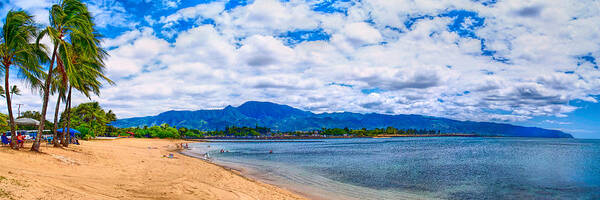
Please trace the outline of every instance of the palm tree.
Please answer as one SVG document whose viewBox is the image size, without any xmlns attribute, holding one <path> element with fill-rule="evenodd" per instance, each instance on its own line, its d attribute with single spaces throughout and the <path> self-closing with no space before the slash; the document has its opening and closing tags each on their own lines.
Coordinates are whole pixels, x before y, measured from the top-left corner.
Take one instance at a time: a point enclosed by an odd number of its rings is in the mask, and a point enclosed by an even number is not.
<svg viewBox="0 0 600 200">
<path fill-rule="evenodd" d="M 60 147 L 60 143 L 59 143 L 57 131 L 58 127 L 58 115 L 60 110 L 60 106 L 61 100 L 65 100 L 65 93 L 66 87 L 65 83 L 62 79 L 64 78 L 62 77 L 57 76 L 57 77 L 53 79 L 52 88 L 52 93 L 58 93 L 57 102 L 55 108 L 53 130 L 53 138 L 52 142 L 55 148 L 56 147 Z M 64 136 L 64 131 L 60 134 Z"/>
<path fill-rule="evenodd" d="M 112 110 L 109 110 L 106 114 L 107 120 L 108 122 L 112 122 L 117 120 L 116 114 L 114 114 Z"/>
<path fill-rule="evenodd" d="M 13 88 L 12 86 L 9 92 L 12 95 L 21 95 L 21 92 L 19 88 L 18 89 L 16 85 L 13 85 Z M 6 96 L 5 92 L 4 87 L 0 86 L 0 97 L 1 97 L 5 98 Z"/>
<path fill-rule="evenodd" d="M 91 99 L 91 93 L 98 95 L 100 94 L 100 88 L 102 87 L 102 83 L 99 78 L 114 86 L 114 82 L 104 75 L 104 60 L 108 55 L 105 50 L 100 47 L 100 34 L 94 33 L 95 36 L 93 40 L 98 48 L 97 54 L 81 54 L 80 47 L 67 44 L 65 51 L 60 51 L 57 57 L 57 64 L 65 69 L 65 73 L 66 77 L 62 77 L 61 81 L 65 79 L 68 86 L 68 95 L 66 98 L 66 106 L 67 120 L 66 127 L 63 126 L 63 130 L 70 130 L 71 95 L 73 87 L 74 88 L 82 93 L 82 94 Z M 63 146 L 68 147 L 70 139 L 70 133 L 65 136 L 64 131 L 60 136 Z M 58 110 L 55 114 L 55 123 L 58 119 Z M 69 62 L 63 62 L 63 60 L 69 60 Z M 60 82 L 56 82 L 61 86 Z M 63 91 L 66 92 L 67 88 Z"/>
<path fill-rule="evenodd" d="M 43 92 L 42 110 L 40 121 L 45 121 L 45 116 L 47 111 L 50 88 L 52 80 L 52 73 L 56 70 L 60 73 L 62 77 L 67 77 L 67 73 L 65 67 L 71 65 L 70 53 L 68 50 L 69 46 L 77 46 L 80 55 L 92 57 L 98 54 L 99 50 L 96 42 L 96 34 L 94 34 L 94 24 L 86 5 L 79 0 L 63 0 L 61 3 L 53 5 L 50 11 L 50 25 L 43 30 L 38 38 L 38 43 L 46 34 L 50 37 L 54 45 L 52 53 L 50 66 L 48 70 L 48 74 L 44 83 Z M 41 124 L 38 129 L 37 137 L 31 149 L 33 151 L 39 151 L 42 133 L 45 125 Z M 67 59 L 59 60 L 55 59 L 59 57 L 59 51 Z M 54 69 L 54 61 L 57 61 L 57 65 Z M 66 82 L 68 79 L 61 79 Z"/>
<path fill-rule="evenodd" d="M 91 93 L 98 95 L 100 94 L 100 88 L 102 87 L 102 83 L 99 78 L 114 86 L 114 82 L 105 76 L 104 73 L 105 66 L 103 61 L 107 55 L 106 51 L 100 47 L 100 35 L 96 33 L 94 41 L 98 47 L 98 53 L 94 55 L 87 55 L 79 54 L 80 50 L 77 46 L 71 46 L 67 50 L 71 52 L 70 54 L 63 53 L 58 59 L 62 64 L 62 60 L 66 59 L 71 59 L 70 64 L 66 69 L 69 87 L 68 94 L 66 102 L 67 106 L 66 110 L 67 114 L 67 126 L 64 130 L 70 130 L 71 93 L 73 88 L 79 91 L 88 98 L 91 98 Z M 70 134 L 66 134 L 66 139 L 63 140 L 63 146 L 68 147 L 70 139 Z M 67 55 L 71 55 L 71 57 L 67 58 Z"/>
<path fill-rule="evenodd" d="M 37 34 L 37 28 L 31 15 L 23 11 L 11 11 L 7 14 L 1 34 L 0 43 L 0 58 L 3 66 L 4 80 L 4 94 L 7 104 L 11 134 L 14 137 L 16 133 L 11 101 L 11 91 L 17 91 L 16 87 L 10 88 L 9 81 L 10 69 L 14 66 L 19 74 L 23 75 L 24 80 L 33 86 L 39 85 L 40 79 L 43 74 L 42 68 L 39 62 L 45 62 L 46 58 L 43 52 L 43 46 L 32 43 Z M 16 140 L 12 140 L 15 147 Z"/>
</svg>

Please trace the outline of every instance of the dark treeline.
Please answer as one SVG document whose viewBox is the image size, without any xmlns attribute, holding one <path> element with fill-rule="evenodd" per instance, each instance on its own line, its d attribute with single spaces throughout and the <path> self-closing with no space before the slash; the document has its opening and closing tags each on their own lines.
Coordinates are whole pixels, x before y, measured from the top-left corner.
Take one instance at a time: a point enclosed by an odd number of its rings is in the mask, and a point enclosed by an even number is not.
<svg viewBox="0 0 600 200">
<path fill-rule="evenodd" d="M 211 131 L 203 131 L 196 129 L 190 129 L 183 127 L 177 128 L 167 124 L 163 124 L 159 126 L 125 128 L 115 129 L 115 132 L 107 133 L 106 136 L 121 136 L 133 134 L 134 137 L 165 138 L 195 138 L 218 137 L 251 137 L 268 136 L 272 137 L 289 136 L 342 136 L 369 137 L 383 135 L 438 135 L 445 134 L 438 130 L 422 129 L 400 129 L 393 127 L 369 129 L 329 128 L 323 128 L 319 130 L 286 132 L 273 131 L 269 128 L 256 126 L 257 127 L 239 127 L 233 126 L 227 127 L 223 130 Z"/>
<path fill-rule="evenodd" d="M 168 124 L 163 124 L 159 126 L 150 126 L 127 128 L 121 128 L 116 130 L 116 132 L 107 134 L 107 136 L 131 135 L 132 132 L 133 136 L 140 138 L 145 137 L 156 138 L 154 137 L 163 138 L 201 138 L 208 137 L 231 136 L 239 137 L 256 136 L 266 135 L 271 133 L 271 129 L 264 127 L 237 127 L 235 126 L 227 127 L 223 130 L 211 131 L 203 131 L 196 129 L 190 129 L 183 127 L 178 128 L 169 126 Z"/>
<path fill-rule="evenodd" d="M 442 134 L 442 132 L 438 130 L 428 129 L 400 129 L 393 127 L 389 127 L 385 128 L 365 129 L 367 128 L 359 129 L 350 129 L 346 128 L 342 129 L 341 128 L 323 129 L 318 133 L 325 135 L 334 135 L 338 136 L 340 135 L 363 136 L 367 136 L 390 135 L 427 135 Z"/>
</svg>

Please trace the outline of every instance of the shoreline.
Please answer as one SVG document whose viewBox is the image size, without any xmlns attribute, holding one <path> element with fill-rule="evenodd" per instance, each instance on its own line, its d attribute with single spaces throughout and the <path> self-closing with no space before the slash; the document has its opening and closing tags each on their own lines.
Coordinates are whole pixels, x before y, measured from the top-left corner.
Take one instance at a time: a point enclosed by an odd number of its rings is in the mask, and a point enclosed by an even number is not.
<svg viewBox="0 0 600 200">
<path fill-rule="evenodd" d="M 300 140 L 305 139 L 309 140 L 318 139 L 337 139 L 360 138 L 383 138 L 406 137 L 467 137 L 507 137 L 505 136 L 488 136 L 472 134 L 382 134 L 374 136 L 334 136 L 330 135 L 324 136 L 297 136 L 293 135 L 277 136 L 270 136 L 248 137 L 238 137 L 218 136 L 214 136 L 201 138 L 191 139 L 185 139 L 191 141 L 206 142 L 212 140 L 266 140 Z"/>
<path fill-rule="evenodd" d="M 293 187 L 294 186 L 278 184 L 274 181 L 270 181 L 263 178 L 261 178 L 257 175 L 251 175 L 260 173 L 259 171 L 250 169 L 240 165 L 237 165 L 237 167 L 234 167 L 223 164 L 221 164 L 208 160 L 198 157 L 191 156 L 183 152 L 188 150 L 183 150 L 179 152 L 182 155 L 187 156 L 194 159 L 198 159 L 230 172 L 239 176 L 249 181 L 263 184 L 267 184 L 283 189 L 307 199 L 316 200 L 322 200 L 333 199 L 328 197 L 337 196 L 334 194 L 330 194 L 330 196 L 322 195 L 321 196 L 317 195 L 310 195 L 309 192 L 303 191 Z M 229 164 L 235 165 L 235 163 L 231 163 Z M 339 195 L 337 199 L 341 199 Z M 252 173 L 249 171 L 253 171 Z"/>
<path fill-rule="evenodd" d="M 288 191 L 307 199 L 316 200 L 325 200 L 325 198 L 319 198 L 315 196 L 312 196 L 303 192 L 297 190 L 293 188 L 287 187 L 273 183 L 269 183 L 269 182 L 253 176 L 248 173 L 248 169 L 241 166 L 237 167 L 232 167 L 224 165 L 205 159 L 186 154 L 185 152 L 190 150 L 182 149 L 177 151 L 181 155 L 189 157 L 193 159 L 198 159 L 215 166 L 220 168 L 223 170 L 228 171 L 241 177 L 249 181 L 264 184 L 268 184 Z"/>
<path fill-rule="evenodd" d="M 190 157 L 179 153 L 178 144 L 191 142 L 184 140 L 122 138 L 124 139 L 80 141 L 81 145 L 71 145 L 67 148 L 55 148 L 43 145 L 41 149 L 43 153 L 32 153 L 27 147 L 17 151 L 8 149 L 8 147 L 0 147 L 0 199 L 306 199 L 306 197 L 282 188 L 243 176 L 240 172 L 221 167 L 213 163 Z M 173 154 L 173 158 L 169 158 L 169 154 Z"/>
<path fill-rule="evenodd" d="M 278 173 L 274 171 L 261 171 L 263 165 L 257 165 L 246 163 L 237 163 L 232 161 L 228 161 L 213 159 L 207 160 L 201 157 L 208 151 L 219 151 L 216 149 L 207 150 L 206 146 L 213 142 L 208 141 L 206 142 L 194 142 L 194 148 L 197 145 L 202 145 L 204 151 L 193 151 L 199 148 L 182 149 L 179 153 L 183 155 L 191 157 L 195 159 L 203 160 L 214 165 L 237 174 L 249 180 L 272 185 L 284 189 L 308 199 L 322 200 L 331 199 L 364 199 L 357 196 L 358 194 L 363 195 L 363 192 L 372 195 L 362 196 L 368 199 L 392 199 L 396 198 L 407 199 L 435 199 L 435 198 L 409 193 L 385 191 L 386 190 L 377 190 L 360 186 L 357 186 L 328 179 L 319 175 L 314 175 L 309 177 L 320 181 L 307 184 L 305 181 L 297 182 L 283 178 L 288 176 L 295 177 L 307 175 L 306 172 L 299 172 L 295 170 L 285 170 Z M 219 142 L 216 142 L 214 146 L 217 147 Z M 269 163 L 273 166 L 278 165 L 274 163 Z"/>
</svg>

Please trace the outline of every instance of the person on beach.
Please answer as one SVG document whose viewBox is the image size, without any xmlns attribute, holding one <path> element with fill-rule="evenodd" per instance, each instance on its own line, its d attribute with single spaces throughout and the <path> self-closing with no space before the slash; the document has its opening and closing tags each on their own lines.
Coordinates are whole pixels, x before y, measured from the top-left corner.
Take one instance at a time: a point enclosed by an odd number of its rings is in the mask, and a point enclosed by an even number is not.
<svg viewBox="0 0 600 200">
<path fill-rule="evenodd" d="M 70 132 L 71 137 L 70 138 L 70 143 L 73 144 L 80 145 L 80 142 L 79 144 L 78 140 L 75 135 L 75 132 Z"/>
<path fill-rule="evenodd" d="M 24 148 L 24 139 L 25 139 L 23 135 L 20 133 L 18 133 L 17 140 L 17 145 L 22 148 L 23 146 Z"/>
<path fill-rule="evenodd" d="M 2 146 L 7 145 L 10 143 L 10 142 L 6 134 L 7 133 L 3 133 L 3 135 L 1 137 Z"/>
</svg>

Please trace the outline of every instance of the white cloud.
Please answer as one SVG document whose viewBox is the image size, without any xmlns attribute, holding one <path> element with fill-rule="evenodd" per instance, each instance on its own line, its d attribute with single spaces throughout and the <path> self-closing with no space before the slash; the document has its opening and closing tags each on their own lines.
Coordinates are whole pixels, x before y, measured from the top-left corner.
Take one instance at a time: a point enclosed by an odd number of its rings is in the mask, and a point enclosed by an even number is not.
<svg viewBox="0 0 600 200">
<path fill-rule="evenodd" d="M 164 58 L 171 61 L 168 62 L 202 62 L 215 67 L 232 67 L 235 61 L 235 46 L 232 44 L 211 26 L 206 25 L 194 28 L 181 33 L 180 33 L 175 42 L 175 52 L 187 52 L 189 53 L 184 53 L 172 55 L 173 56 Z"/>
<path fill-rule="evenodd" d="M 272 66 L 275 65 L 278 69 L 285 70 L 282 68 L 285 62 L 292 62 L 295 58 L 295 52 L 289 47 L 283 45 L 282 41 L 276 39 L 271 36 L 254 35 L 244 40 L 242 43 L 243 44 L 239 49 L 240 58 L 247 64 L 254 67 Z"/>
<path fill-rule="evenodd" d="M 150 15 L 146 15 L 145 17 L 144 15 L 144 20 L 151 26 L 153 26 L 156 22 L 157 21 L 153 19 Z"/>
<path fill-rule="evenodd" d="M 345 25 L 341 32 L 345 37 L 346 41 L 351 44 L 354 48 L 358 47 L 362 45 L 375 44 L 381 41 L 382 37 L 379 31 L 375 29 L 368 24 L 364 22 L 358 23 L 353 23 Z"/>
<path fill-rule="evenodd" d="M 95 20 L 96 25 L 101 28 L 105 28 L 109 26 L 116 27 L 134 27 L 140 22 L 132 22 L 132 17 L 126 10 L 122 2 L 113 0 L 87 0 L 88 9 L 92 14 Z"/>
<path fill-rule="evenodd" d="M 183 21 L 192 19 L 203 18 L 211 18 L 216 16 L 224 10 L 224 2 L 214 2 L 207 4 L 200 4 L 194 7 L 184 8 L 179 10 L 175 13 L 170 15 L 161 17 L 160 22 L 165 24 L 172 23 L 176 23 L 181 20 Z"/>
<path fill-rule="evenodd" d="M 164 50 L 168 50 L 171 46 L 166 41 L 156 38 L 150 29 L 146 29 L 141 32 L 136 30 L 126 33 L 114 40 L 107 41 L 109 45 L 119 45 L 119 47 L 108 52 L 111 56 L 107 59 L 106 64 L 111 78 L 118 78 L 127 77 L 138 74 L 144 69 L 149 70 L 158 68 L 159 67 L 154 65 L 157 64 L 157 57 L 163 54 Z"/>
<path fill-rule="evenodd" d="M 178 7 L 179 3 L 180 5 L 181 0 L 162 0 L 162 4 L 167 8 L 174 8 Z"/>
</svg>

